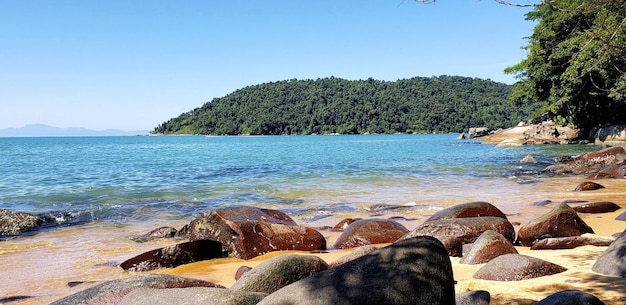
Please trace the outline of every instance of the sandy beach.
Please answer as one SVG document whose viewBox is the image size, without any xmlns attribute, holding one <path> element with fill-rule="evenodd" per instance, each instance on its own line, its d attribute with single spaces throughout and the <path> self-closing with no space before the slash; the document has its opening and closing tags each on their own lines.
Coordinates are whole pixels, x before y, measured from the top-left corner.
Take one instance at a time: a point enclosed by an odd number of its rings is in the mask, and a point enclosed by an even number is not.
<svg viewBox="0 0 626 305">
<path fill-rule="evenodd" d="M 8 275 L 14 280 L 3 283 L 2 297 L 29 296 L 35 297 L 15 300 L 9 304 L 46 304 L 104 281 L 132 276 L 136 274 L 122 271 L 116 264 L 134 255 L 153 249 L 180 242 L 167 239 L 144 243 L 111 237 L 123 233 L 147 231 L 150 227 L 119 227 L 103 224 L 93 224 L 82 227 L 66 228 L 27 237 L 5 241 L 0 246 L 0 253 L 3 257 L 2 273 L 6 282 Z M 483 265 L 466 265 L 460 263 L 460 258 L 451 257 L 456 283 L 456 292 L 476 290 L 488 290 L 492 295 L 492 304 L 531 304 L 555 292 L 567 289 L 576 289 L 592 293 L 608 304 L 626 304 L 626 282 L 621 278 L 597 274 L 590 269 L 594 262 L 607 247 L 585 246 L 566 250 L 531 250 L 525 247 L 517 247 L 520 254 L 537 257 L 568 268 L 566 272 L 534 279 L 510 282 L 499 282 L 473 279 L 473 274 Z M 626 183 L 620 179 L 596 180 L 606 188 L 600 190 L 581 192 L 572 191 L 578 183 L 586 180 L 582 177 L 555 177 L 551 178 L 541 178 L 535 183 L 523 184 L 507 197 L 506 190 L 500 190 L 494 204 L 506 213 L 512 223 L 522 224 L 547 212 L 563 200 L 594 201 L 612 201 L 623 208 L 615 212 L 599 214 L 580 214 L 582 219 L 596 232 L 588 236 L 607 238 L 626 230 L 626 222 L 614 220 L 616 216 L 626 211 L 626 203 L 622 200 L 626 192 Z M 271 257 L 287 253 L 311 254 L 309 253 L 288 251 L 271 253 L 246 261 L 238 259 L 217 259 L 189 264 L 170 269 L 163 269 L 152 272 L 171 274 L 205 280 L 229 287 L 235 282 L 235 272 L 242 265 L 253 267 Z M 410 230 L 421 224 L 432 212 L 409 207 L 401 209 L 372 213 L 363 208 L 358 216 L 353 212 L 340 213 L 306 224 L 313 227 L 331 226 L 346 217 L 381 217 L 403 216 L 399 222 Z M 330 250 L 325 253 L 313 253 L 330 263 L 348 253 L 352 250 Z M 321 230 L 330 248 L 340 232 Z M 482 198 L 447 200 L 442 207 L 478 200 Z M 532 204 L 542 200 L 552 200 L 551 204 L 541 206 Z M 69 282 L 83 282 L 70 288 Z M 293 217 L 299 224 L 306 220 Z M 505 204 L 505 198 L 516 204 Z M 79 233 L 90 237 L 77 238 Z M 108 242 L 105 248 L 101 241 Z"/>
</svg>

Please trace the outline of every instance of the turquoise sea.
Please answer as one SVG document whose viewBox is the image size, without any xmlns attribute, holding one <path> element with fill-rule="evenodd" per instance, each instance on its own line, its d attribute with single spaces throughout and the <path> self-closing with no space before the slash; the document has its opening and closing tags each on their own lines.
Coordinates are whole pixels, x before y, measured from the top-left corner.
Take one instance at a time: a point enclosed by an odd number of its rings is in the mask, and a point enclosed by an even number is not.
<svg viewBox="0 0 626 305">
<path fill-rule="evenodd" d="M 490 200 L 488 193 L 479 198 L 485 191 L 472 185 L 472 181 L 483 183 L 526 183 L 541 175 L 540 169 L 554 162 L 554 157 L 562 155 L 576 155 L 596 149 L 594 145 L 554 145 L 499 148 L 470 140 L 457 140 L 457 134 L 432 135 L 351 135 L 329 136 L 249 136 L 223 137 L 185 136 L 6 138 L 0 138 L 0 208 L 52 216 L 61 225 L 76 225 L 93 222 L 127 223 L 189 219 L 201 211 L 236 205 L 254 205 L 277 208 L 309 220 L 319 219 L 336 211 L 349 211 L 376 204 L 432 206 L 447 198 Z M 540 162 L 534 164 L 517 162 L 529 153 Z"/>
</svg>

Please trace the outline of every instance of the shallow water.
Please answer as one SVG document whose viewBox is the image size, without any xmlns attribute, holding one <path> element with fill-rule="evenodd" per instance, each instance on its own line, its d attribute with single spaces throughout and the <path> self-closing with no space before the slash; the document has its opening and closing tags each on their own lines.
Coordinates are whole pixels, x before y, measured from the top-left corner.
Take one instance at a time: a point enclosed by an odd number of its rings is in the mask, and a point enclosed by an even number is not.
<svg viewBox="0 0 626 305">
<path fill-rule="evenodd" d="M 312 226 L 332 225 L 345 217 L 380 217 L 405 216 L 408 220 L 398 220 L 410 229 L 438 210 L 459 203 L 481 200 L 493 203 L 510 216 L 512 221 L 525 222 L 551 208 L 534 206 L 533 202 L 549 199 L 555 202 L 582 196 L 571 191 L 581 179 L 576 177 L 546 178 L 536 171 L 551 163 L 554 156 L 579 154 L 596 148 L 591 146 L 533 146 L 518 148 L 501 148 L 455 139 L 456 135 L 369 135 L 363 136 L 196 137 L 26 138 L 0 138 L 0 208 L 57 216 L 60 223 L 49 228 L 0 242 L 0 276 L 3 280 L 0 290 L 0 299 L 24 295 L 37 297 L 14 302 L 10 304 L 36 304 L 47 303 L 87 287 L 93 282 L 68 288 L 69 281 L 96 282 L 129 276 L 116 265 L 124 260 L 148 250 L 179 242 L 175 239 L 136 243 L 128 238 L 165 225 L 178 228 L 187 223 L 199 212 L 225 206 L 250 205 L 284 210 L 299 223 Z M 372 211 L 370 207 L 376 204 L 401 205 L 405 207 L 388 211 Z M 536 164 L 521 164 L 517 161 L 528 154 L 534 155 L 540 162 Z M 333 232 L 321 232 L 332 240 Z"/>
</svg>

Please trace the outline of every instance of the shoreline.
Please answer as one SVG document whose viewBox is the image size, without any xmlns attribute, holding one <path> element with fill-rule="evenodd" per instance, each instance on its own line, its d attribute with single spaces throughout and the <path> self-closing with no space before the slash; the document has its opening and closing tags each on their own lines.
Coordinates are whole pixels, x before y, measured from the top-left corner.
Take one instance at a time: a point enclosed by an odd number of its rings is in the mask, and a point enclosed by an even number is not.
<svg viewBox="0 0 626 305">
<path fill-rule="evenodd" d="M 103 281 L 123 278 L 144 273 L 127 273 L 117 266 L 121 261 L 143 252 L 178 243 L 183 240 L 162 239 L 145 243 L 137 243 L 126 238 L 129 234 L 145 232 L 155 227 L 143 224 L 121 226 L 109 223 L 94 223 L 82 226 L 62 228 L 28 237 L 5 241 L 0 246 L 0 257 L 9 262 L 0 271 L 0 275 L 15 280 L 2 288 L 0 299 L 18 296 L 36 296 L 20 300 L 12 301 L 11 304 L 37 304 L 48 303 L 88 288 Z M 607 248 L 586 246 L 569 250 L 530 250 L 524 247 L 516 247 L 520 253 L 536 257 L 562 265 L 569 269 L 564 273 L 535 279 L 512 282 L 499 282 L 476 280 L 470 276 L 482 265 L 464 265 L 459 262 L 460 258 L 451 257 L 457 292 L 481 289 L 491 291 L 493 304 L 515 304 L 508 301 L 521 300 L 518 304 L 526 304 L 523 300 L 539 300 L 551 293 L 565 289 L 578 289 L 592 293 L 608 304 L 626 304 L 626 283 L 620 279 L 596 274 L 589 269 L 592 263 Z M 626 202 L 620 201 L 626 191 L 621 179 L 595 180 L 607 188 L 594 191 L 574 192 L 575 185 L 587 179 L 579 176 L 538 177 L 536 183 L 518 184 L 516 190 L 496 189 L 498 185 L 488 184 L 483 192 L 484 198 L 473 196 L 464 197 L 462 190 L 472 185 L 459 186 L 458 190 L 448 190 L 452 193 L 462 192 L 450 198 L 442 198 L 438 203 L 441 209 L 461 203 L 480 200 L 490 202 L 502 210 L 512 223 L 523 224 L 549 211 L 558 203 L 566 200 L 611 201 L 623 207 L 616 212 L 601 214 L 580 214 L 584 221 L 595 230 L 594 236 L 607 238 L 626 229 L 626 222 L 616 221 L 615 217 L 626 210 Z M 161 269 L 147 273 L 165 273 L 211 281 L 229 287 L 234 283 L 234 275 L 239 266 L 246 265 L 252 267 L 268 258 L 285 252 L 275 252 L 247 261 L 232 259 L 222 259 L 192 263 L 171 269 Z M 312 221 L 305 215 L 291 215 L 297 223 L 312 227 L 332 226 L 345 217 L 359 215 L 365 218 L 403 216 L 398 222 L 410 230 L 419 225 L 437 210 L 422 210 L 413 206 L 374 213 L 360 206 L 357 211 L 336 212 L 331 216 Z M 332 250 L 327 253 L 314 253 L 329 263 L 353 250 Z M 330 247 L 341 232 L 321 230 Z M 552 200 L 551 204 L 541 206 L 532 204 L 542 200 Z M 68 286 L 68 282 L 86 282 L 73 287 Z M 184 224 L 183 220 L 166 225 L 178 226 Z M 79 250 L 86 252 L 72 253 Z"/>
</svg>

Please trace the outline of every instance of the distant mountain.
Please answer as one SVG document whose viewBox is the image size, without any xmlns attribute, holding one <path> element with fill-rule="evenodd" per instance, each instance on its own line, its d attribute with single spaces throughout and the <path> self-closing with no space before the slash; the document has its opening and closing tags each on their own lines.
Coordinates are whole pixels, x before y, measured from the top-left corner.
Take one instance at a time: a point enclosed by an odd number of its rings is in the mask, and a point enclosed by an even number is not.
<svg viewBox="0 0 626 305">
<path fill-rule="evenodd" d="M 0 130 L 0 137 L 52 137 L 75 136 L 123 136 L 146 135 L 150 132 L 146 130 L 125 131 L 112 129 L 102 130 L 94 130 L 83 128 L 63 128 L 51 126 L 43 124 L 34 124 L 30 125 L 27 125 L 21 128 L 9 128 Z"/>
</svg>

